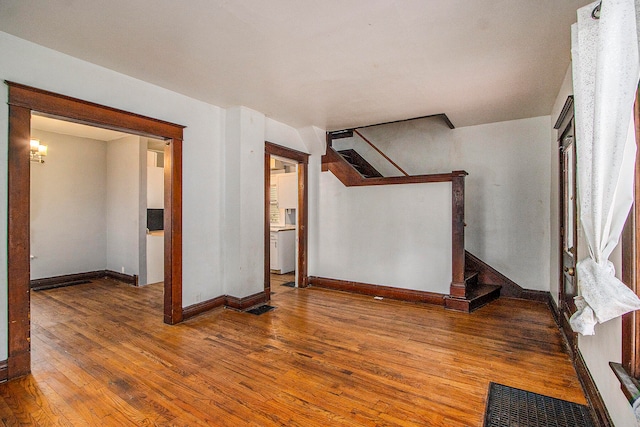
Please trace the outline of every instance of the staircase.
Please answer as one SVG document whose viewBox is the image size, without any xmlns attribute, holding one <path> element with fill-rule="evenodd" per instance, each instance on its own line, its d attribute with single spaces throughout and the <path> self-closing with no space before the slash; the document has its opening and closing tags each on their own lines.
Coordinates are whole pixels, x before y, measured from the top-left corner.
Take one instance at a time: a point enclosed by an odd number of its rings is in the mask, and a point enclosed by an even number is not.
<svg viewBox="0 0 640 427">
<path fill-rule="evenodd" d="M 333 139 L 353 137 L 354 133 L 361 136 L 355 129 L 327 133 L 327 152 L 322 158 L 322 171 L 331 171 L 346 187 L 399 184 L 450 182 L 452 186 L 452 280 L 449 294 L 440 299 L 447 309 L 469 313 L 499 298 L 504 281 L 492 280 L 500 275 L 469 255 L 464 248 L 464 182 L 467 172 L 461 170 L 442 174 L 418 175 L 409 175 L 382 153 L 385 158 L 406 175 L 385 177 L 353 149 L 335 150 L 332 145 Z M 374 149 L 376 147 L 365 139 Z"/>
<path fill-rule="evenodd" d="M 479 272 L 473 270 L 465 269 L 464 280 L 464 295 L 457 296 L 451 295 L 445 296 L 445 308 L 469 313 L 499 298 L 500 294 L 501 286 L 492 284 L 485 284 L 479 283 Z"/>
<path fill-rule="evenodd" d="M 338 151 L 339 154 L 355 169 L 365 178 L 382 177 L 382 174 L 378 172 L 375 168 L 353 149 L 347 149 Z"/>
</svg>

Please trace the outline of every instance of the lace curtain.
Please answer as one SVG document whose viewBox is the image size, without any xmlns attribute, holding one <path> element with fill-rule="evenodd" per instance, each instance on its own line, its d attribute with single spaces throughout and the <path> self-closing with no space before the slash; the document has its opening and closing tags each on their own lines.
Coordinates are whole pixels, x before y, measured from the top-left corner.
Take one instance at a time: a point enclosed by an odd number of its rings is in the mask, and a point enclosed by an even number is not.
<svg viewBox="0 0 640 427">
<path fill-rule="evenodd" d="M 637 13 L 640 8 L 640 0 L 603 0 L 599 20 L 593 19 L 591 15 L 598 2 L 593 3 L 578 10 L 578 22 L 572 26 L 572 45 L 577 157 L 578 191 L 581 224 L 587 241 L 590 256 L 576 264 L 580 296 L 576 298 L 577 312 L 569 319 L 573 330 L 584 335 L 594 335 L 596 325 L 640 308 L 640 300 L 632 291 L 615 277 L 613 265 L 608 259 L 617 244 L 633 200 L 633 183 L 636 147 L 633 117 L 633 106 L 640 76 Z"/>
</svg>

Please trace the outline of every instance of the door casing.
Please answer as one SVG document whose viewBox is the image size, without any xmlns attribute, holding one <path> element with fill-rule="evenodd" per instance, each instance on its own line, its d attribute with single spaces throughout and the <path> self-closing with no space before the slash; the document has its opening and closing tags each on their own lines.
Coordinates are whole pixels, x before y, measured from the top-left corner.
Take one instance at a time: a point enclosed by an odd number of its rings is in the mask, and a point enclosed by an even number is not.
<svg viewBox="0 0 640 427">
<path fill-rule="evenodd" d="M 184 126 L 162 121 L 43 90 L 7 81 L 9 93 L 8 178 L 8 342 L 7 379 L 13 379 L 30 373 L 30 223 L 30 170 L 29 147 L 32 110 L 42 115 L 78 123 L 144 136 L 159 138 L 166 140 L 164 173 L 165 195 L 164 225 L 165 236 L 164 323 L 173 324 L 182 321 L 182 143 Z"/>
</svg>

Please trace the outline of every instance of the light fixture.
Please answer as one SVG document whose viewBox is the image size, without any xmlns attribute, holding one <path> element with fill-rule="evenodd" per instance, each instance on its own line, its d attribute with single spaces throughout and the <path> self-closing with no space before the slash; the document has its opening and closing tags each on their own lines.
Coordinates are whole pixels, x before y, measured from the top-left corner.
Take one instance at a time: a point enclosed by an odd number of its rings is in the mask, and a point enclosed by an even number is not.
<svg viewBox="0 0 640 427">
<path fill-rule="evenodd" d="M 36 139 L 30 139 L 30 160 L 33 162 L 44 163 L 44 158 L 47 154 L 47 146 L 40 144 L 40 141 Z"/>
</svg>

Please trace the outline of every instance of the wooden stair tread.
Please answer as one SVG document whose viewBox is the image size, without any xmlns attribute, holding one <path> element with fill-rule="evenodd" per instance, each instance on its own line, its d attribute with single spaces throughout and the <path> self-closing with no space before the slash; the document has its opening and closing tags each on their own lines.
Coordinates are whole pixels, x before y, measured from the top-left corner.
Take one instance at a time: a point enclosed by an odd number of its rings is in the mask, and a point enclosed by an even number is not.
<svg viewBox="0 0 640 427">
<path fill-rule="evenodd" d="M 499 285 L 483 284 L 475 284 L 468 288 L 467 297 L 465 298 L 449 296 L 445 296 L 445 308 L 469 313 L 499 298 L 501 286 Z"/>
<path fill-rule="evenodd" d="M 498 291 L 498 295 L 501 288 L 501 286 L 499 285 L 483 284 L 479 284 L 473 287 L 472 287 L 470 291 L 467 299 L 472 300 L 478 299 L 488 295 L 494 292 Z"/>
</svg>

